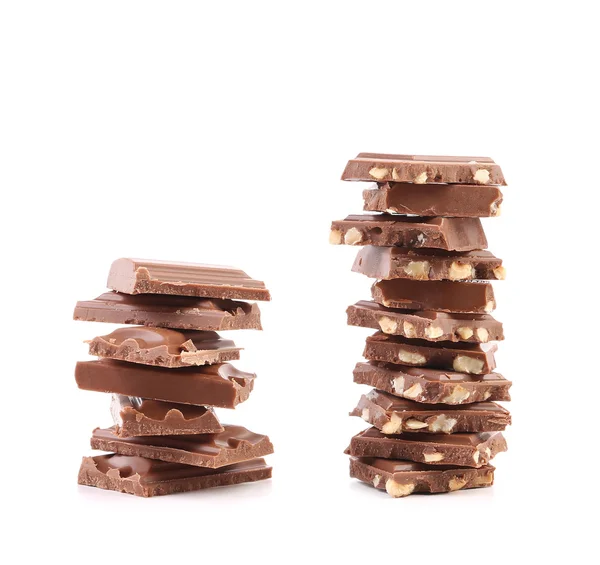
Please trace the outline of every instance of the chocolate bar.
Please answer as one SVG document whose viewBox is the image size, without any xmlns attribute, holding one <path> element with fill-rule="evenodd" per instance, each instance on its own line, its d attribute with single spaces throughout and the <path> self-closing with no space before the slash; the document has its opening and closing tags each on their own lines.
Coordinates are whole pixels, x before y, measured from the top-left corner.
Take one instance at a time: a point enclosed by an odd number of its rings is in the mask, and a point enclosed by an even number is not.
<svg viewBox="0 0 600 565">
<path fill-rule="evenodd" d="M 350 476 L 356 478 L 381 490 L 385 490 L 391 496 L 397 498 L 416 493 L 442 493 L 473 488 L 485 487 L 493 485 L 495 467 L 488 465 L 477 468 L 466 468 L 443 466 L 434 467 L 424 464 L 397 460 L 373 458 L 350 458 Z"/>
<path fill-rule="evenodd" d="M 149 365 L 174 368 L 187 366 L 219 363 L 239 359 L 239 352 L 241 348 L 236 347 L 233 341 L 222 339 L 217 333 L 208 331 L 180 331 L 162 328 L 136 327 L 127 327 L 118 329 L 107 335 L 97 337 L 88 342 L 90 355 Z"/>
<path fill-rule="evenodd" d="M 372 299 L 386 307 L 411 310 L 430 310 L 457 313 L 477 313 L 482 314 L 492 312 L 496 306 L 491 283 L 475 282 L 426 281 L 417 281 L 406 279 L 395 279 L 375 282 L 372 288 Z"/>
<path fill-rule="evenodd" d="M 400 459 L 436 465 L 453 465 L 477 468 L 487 464 L 497 454 L 507 450 L 506 442 L 501 432 L 462 433 L 458 434 L 420 434 L 407 432 L 400 435 L 386 435 L 374 427 L 363 431 L 353 437 L 347 452 L 354 457 L 369 457 L 389 459 Z"/>
<path fill-rule="evenodd" d="M 450 280 L 455 281 L 479 279 L 484 280 L 503 280 L 506 276 L 506 271 L 502 264 L 502 260 L 495 257 L 491 252 L 481 250 L 465 252 L 451 252 L 440 250 L 421 249 L 417 250 L 397 247 L 366 246 L 360 249 L 354 262 L 352 270 L 373 278 L 386 280 L 400 278 L 419 280 Z"/>
<path fill-rule="evenodd" d="M 494 186 L 455 184 L 429 184 L 424 186 L 413 183 L 390 182 L 380 184 L 378 189 L 363 190 L 364 210 L 404 214 L 411 214 L 419 216 L 472 217 L 491 217 L 499 215 L 503 198 L 502 193 L 498 187 Z"/>
<path fill-rule="evenodd" d="M 494 354 L 498 348 L 495 344 L 472 344 L 445 342 L 432 343 L 424 340 L 414 339 L 408 339 L 401 336 L 391 336 L 379 332 L 366 338 L 366 345 L 363 356 L 369 360 L 391 363 L 440 369 L 445 369 L 474 374 L 488 374 L 496 368 Z"/>
<path fill-rule="evenodd" d="M 379 154 L 375 153 L 359 153 L 356 158 L 349 161 L 342 175 L 342 180 L 388 182 L 386 181 L 409 182 L 418 184 L 433 183 L 441 183 L 490 185 L 507 185 L 500 167 L 490 157 L 468 157 Z"/>
<path fill-rule="evenodd" d="M 78 484 L 146 497 L 192 491 L 267 479 L 271 478 L 272 468 L 266 465 L 264 459 L 257 459 L 215 469 L 166 462 L 138 457 L 132 457 L 114 454 L 83 458 L 78 477 Z"/>
<path fill-rule="evenodd" d="M 244 329 L 253 329 L 262 330 L 258 305 L 238 301 L 163 295 L 130 295 L 114 292 L 107 292 L 93 300 L 77 302 L 73 316 L 74 320 L 140 325 L 191 330 L 205 330 L 210 331 Z"/>
<path fill-rule="evenodd" d="M 77 362 L 75 376 L 77 384 L 81 389 L 126 395 L 178 403 L 233 408 L 238 404 L 247 400 L 253 388 L 255 375 L 240 371 L 228 363 L 173 369 L 154 367 L 105 359 L 95 361 Z"/>
<path fill-rule="evenodd" d="M 388 393 L 373 389 L 366 395 L 362 395 L 358 404 L 349 415 L 360 417 L 386 434 L 399 434 L 406 431 L 417 433 L 442 433 L 502 431 L 511 423 L 510 412 L 494 402 L 481 402 L 469 404 L 463 406 L 439 405 L 425 405 L 409 400 L 397 397 Z"/>
<path fill-rule="evenodd" d="M 104 451 L 109 451 L 128 456 L 138 456 L 170 462 L 204 467 L 217 468 L 267 455 L 273 453 L 273 446 L 267 436 L 253 433 L 241 426 L 224 425 L 224 431 L 214 434 L 179 435 L 175 436 L 155 436 L 120 438 L 115 434 L 115 428 L 103 429 L 95 428 L 91 440 L 91 448 Z"/>
<path fill-rule="evenodd" d="M 468 314 L 448 313 L 436 311 L 412 311 L 387 308 L 370 301 L 360 301 L 348 307 L 347 312 L 349 325 L 377 329 L 381 329 L 384 333 L 392 335 L 401 335 L 408 338 L 418 338 L 434 342 L 440 341 L 465 342 L 478 342 L 482 343 L 504 339 L 502 324 L 488 314 Z"/>
<path fill-rule="evenodd" d="M 487 248 L 487 241 L 480 220 L 476 218 L 447 218 L 439 217 L 427 218 L 385 214 L 377 215 L 351 215 L 342 220 L 332 222 L 329 242 L 333 244 L 391 246 L 418 248 L 432 248 L 445 250 L 466 251 Z"/>
<path fill-rule="evenodd" d="M 209 407 L 172 403 L 114 394 L 111 403 L 111 412 L 115 426 L 114 434 L 120 437 L 199 434 L 223 432 L 224 428 L 218 421 L 213 409 Z"/>
<path fill-rule="evenodd" d="M 470 375 L 465 373 L 447 372 L 440 370 L 411 367 L 400 365 L 391 365 L 372 361 L 367 363 L 357 363 L 353 373 L 355 382 L 359 384 L 366 384 L 378 389 L 395 395 L 422 403 L 433 404 L 441 403 L 455 405 L 486 401 L 510 401 L 509 390 L 512 383 L 496 372 L 485 375 Z"/>
<path fill-rule="evenodd" d="M 242 270 L 226 267 L 190 263 L 122 258 L 112 263 L 106 285 L 113 290 L 128 294 L 159 294 L 228 299 L 255 300 L 270 300 L 270 295 L 263 282 L 253 279 Z"/>
</svg>

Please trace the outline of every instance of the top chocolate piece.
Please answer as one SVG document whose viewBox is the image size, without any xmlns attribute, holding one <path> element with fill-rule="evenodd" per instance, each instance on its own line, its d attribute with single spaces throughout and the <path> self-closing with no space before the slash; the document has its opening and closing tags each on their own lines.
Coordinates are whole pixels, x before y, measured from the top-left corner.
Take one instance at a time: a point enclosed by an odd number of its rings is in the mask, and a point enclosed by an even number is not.
<svg viewBox="0 0 600 565">
<path fill-rule="evenodd" d="M 107 287 L 126 294 L 159 294 L 229 299 L 254 300 L 270 300 L 270 294 L 263 282 L 253 279 L 243 271 L 229 267 L 177 262 L 121 258 L 112 263 L 108 278 Z"/>
<path fill-rule="evenodd" d="M 403 155 L 368 153 L 360 153 L 356 158 L 349 161 L 342 175 L 342 180 L 387 182 L 385 181 L 408 182 L 419 184 L 434 183 L 507 185 L 500 167 L 490 157 L 461 157 L 439 156 Z"/>
</svg>

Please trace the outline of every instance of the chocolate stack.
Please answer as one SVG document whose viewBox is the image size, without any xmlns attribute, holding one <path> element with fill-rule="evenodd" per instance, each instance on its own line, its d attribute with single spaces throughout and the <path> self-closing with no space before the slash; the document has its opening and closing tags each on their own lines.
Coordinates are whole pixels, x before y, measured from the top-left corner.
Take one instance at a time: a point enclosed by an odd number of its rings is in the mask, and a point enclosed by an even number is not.
<svg viewBox="0 0 600 565">
<path fill-rule="evenodd" d="M 255 375 L 238 370 L 227 361 L 239 359 L 240 347 L 216 334 L 216 330 L 261 329 L 260 312 L 256 304 L 236 300 L 271 300 L 263 282 L 252 279 L 241 270 L 205 265 L 119 258 L 111 266 L 107 286 L 113 290 L 90 301 L 77 302 L 74 314 L 75 320 L 133 324 L 89 341 L 89 352 L 101 359 L 77 363 L 75 377 L 80 389 L 112 393 L 113 427 L 93 430 L 91 448 L 113 453 L 83 458 L 78 483 L 147 497 L 255 481 L 270 478 L 271 470 L 262 458 L 274 451 L 268 436 L 253 433 L 243 427 L 221 424 L 214 413 L 214 407 L 231 409 L 248 398 L 253 388 Z"/>
<path fill-rule="evenodd" d="M 372 285 L 372 301 L 361 301 L 348 308 L 348 324 L 380 330 L 367 339 L 364 354 L 368 362 L 356 364 L 353 381 L 375 387 L 362 397 L 351 415 L 361 417 L 373 426 L 353 437 L 347 452 L 351 457 L 350 475 L 398 497 L 420 492 L 438 493 L 493 485 L 494 468 L 488 462 L 507 447 L 501 432 L 510 422 L 510 412 L 492 401 L 508 401 L 511 383 L 494 371 L 496 345 L 491 342 L 503 339 L 502 325 L 489 314 L 496 308 L 492 285 L 486 281 L 506 278 L 502 261 L 489 252 L 480 217 L 498 216 L 503 196 L 498 186 L 506 184 L 500 167 L 490 158 L 389 155 L 362 153 L 348 163 L 341 180 L 377 182 L 363 192 L 365 210 L 379 214 L 350 216 L 332 224 L 330 243 L 362 246 L 351 270 L 378 280 Z"/>
</svg>

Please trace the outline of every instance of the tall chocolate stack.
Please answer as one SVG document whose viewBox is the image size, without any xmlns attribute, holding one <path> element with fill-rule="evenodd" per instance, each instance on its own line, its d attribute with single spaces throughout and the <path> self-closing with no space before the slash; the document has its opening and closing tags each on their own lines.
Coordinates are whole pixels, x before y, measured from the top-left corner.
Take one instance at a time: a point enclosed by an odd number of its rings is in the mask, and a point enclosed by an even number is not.
<svg viewBox="0 0 600 565">
<path fill-rule="evenodd" d="M 490 315 L 496 306 L 491 283 L 482 281 L 506 278 L 502 261 L 489 252 L 479 217 L 498 216 L 502 195 L 498 185 L 506 185 L 501 169 L 492 159 L 481 157 L 441 157 L 373 154 L 362 153 L 348 163 L 341 180 L 377 182 L 363 192 L 365 210 L 381 214 L 351 216 L 332 224 L 330 243 L 362 246 L 352 270 L 378 280 L 372 286 L 372 301 L 361 301 L 348 308 L 348 324 L 381 330 L 367 338 L 364 354 L 368 362 L 356 364 L 354 382 L 375 387 L 362 397 L 351 415 L 361 417 L 373 426 L 353 437 L 349 448 L 351 476 L 398 497 L 420 492 L 438 493 L 493 485 L 494 468 L 488 462 L 507 447 L 501 432 L 510 422 L 510 413 L 494 401 L 508 401 L 511 383 L 494 371 L 496 345 L 491 342 L 503 339 L 502 325 Z"/>
<path fill-rule="evenodd" d="M 242 426 L 222 425 L 215 415 L 214 407 L 231 408 L 248 399 L 256 375 L 238 370 L 227 361 L 238 359 L 240 349 L 232 341 L 221 338 L 214 330 L 262 329 L 258 305 L 237 300 L 271 300 L 263 282 L 252 279 L 244 272 L 233 268 L 161 261 L 118 259 L 111 266 L 107 286 L 113 290 L 90 301 L 77 302 L 73 319 L 80 320 L 141 325 L 122 328 L 89 341 L 89 352 L 101 359 L 77 363 L 75 377 L 80 389 L 112 393 L 113 427 L 93 430 L 90 446 L 112 454 L 83 458 L 78 480 L 82 484 L 146 497 L 260 480 L 270 478 L 271 470 L 261 457 L 274 452 L 268 436 L 252 433 Z"/>
</svg>

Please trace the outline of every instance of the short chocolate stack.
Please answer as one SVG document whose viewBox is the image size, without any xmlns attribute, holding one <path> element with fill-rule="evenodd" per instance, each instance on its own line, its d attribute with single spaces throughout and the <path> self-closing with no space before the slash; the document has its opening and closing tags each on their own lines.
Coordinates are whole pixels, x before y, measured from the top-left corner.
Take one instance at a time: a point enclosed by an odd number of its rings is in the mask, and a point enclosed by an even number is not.
<svg viewBox="0 0 600 565">
<path fill-rule="evenodd" d="M 373 426 L 352 438 L 349 448 L 350 475 L 398 497 L 420 492 L 438 493 L 493 485 L 494 468 L 488 462 L 507 447 L 501 432 L 510 422 L 510 412 L 492 401 L 508 401 L 511 383 L 494 371 L 496 345 L 489 342 L 503 339 L 502 325 L 489 314 L 496 306 L 491 283 L 480 281 L 506 278 L 502 261 L 489 252 L 480 217 L 498 216 L 503 196 L 498 185 L 506 185 L 500 167 L 487 157 L 438 157 L 372 154 L 362 153 L 348 163 L 341 180 L 377 182 L 376 186 L 364 190 L 364 210 L 381 214 L 348 216 L 345 220 L 333 222 L 330 237 L 331 244 L 362 245 L 352 270 L 377 279 L 372 288 L 372 301 L 361 301 L 348 308 L 348 324 L 381 330 L 367 339 L 364 354 L 369 362 L 356 364 L 353 381 L 374 387 L 350 414 L 361 417 Z"/>
<path fill-rule="evenodd" d="M 235 369 L 228 361 L 238 359 L 240 348 L 217 334 L 216 330 L 243 329 L 262 329 L 258 305 L 236 300 L 271 300 L 263 282 L 252 279 L 244 272 L 233 268 L 161 261 L 118 259 L 111 266 L 107 286 L 113 290 L 93 300 L 77 303 L 73 318 L 77 320 L 143 325 L 126 327 L 89 341 L 89 352 L 101 359 L 77 363 L 75 377 L 80 389 L 112 393 L 113 427 L 93 430 L 91 448 L 113 453 L 83 459 L 78 478 L 80 484 L 147 497 L 261 480 L 271 478 L 271 470 L 262 458 L 274 451 L 268 436 L 253 433 L 241 426 L 222 425 L 215 415 L 214 407 L 233 408 L 248 398 L 253 388 L 255 375 Z"/>
</svg>

